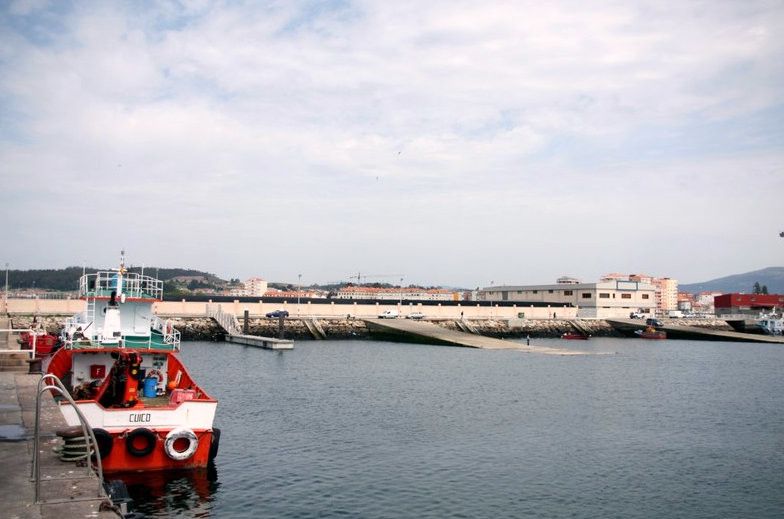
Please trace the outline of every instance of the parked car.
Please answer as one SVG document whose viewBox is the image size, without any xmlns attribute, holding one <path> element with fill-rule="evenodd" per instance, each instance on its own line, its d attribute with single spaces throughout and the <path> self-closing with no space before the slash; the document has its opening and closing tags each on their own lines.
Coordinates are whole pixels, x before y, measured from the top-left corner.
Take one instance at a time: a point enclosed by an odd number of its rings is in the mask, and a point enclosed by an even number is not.
<svg viewBox="0 0 784 519">
<path fill-rule="evenodd" d="M 649 326 L 653 326 L 654 328 L 658 328 L 662 327 L 662 325 L 660 321 L 654 318 L 649 318 L 647 319 L 646 320 L 646 325 Z"/>
<path fill-rule="evenodd" d="M 398 318 L 399 314 L 396 310 L 387 310 L 383 312 L 378 316 L 381 319 L 394 319 Z"/>
<path fill-rule="evenodd" d="M 289 312 L 285 310 L 279 309 L 280 310 L 273 311 L 266 314 L 267 319 L 268 318 L 272 318 L 287 317 L 289 316 Z"/>
<path fill-rule="evenodd" d="M 413 312 L 407 315 L 406 314 L 406 319 L 420 320 L 424 318 L 426 316 L 421 312 Z"/>
</svg>

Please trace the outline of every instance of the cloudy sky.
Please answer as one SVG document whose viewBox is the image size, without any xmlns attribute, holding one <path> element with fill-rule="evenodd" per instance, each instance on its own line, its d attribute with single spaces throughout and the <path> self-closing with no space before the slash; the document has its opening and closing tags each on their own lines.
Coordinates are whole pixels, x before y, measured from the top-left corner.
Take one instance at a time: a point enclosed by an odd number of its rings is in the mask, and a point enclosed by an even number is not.
<svg viewBox="0 0 784 519">
<path fill-rule="evenodd" d="M 361 272 L 382 281 L 466 286 L 547 283 L 564 274 L 592 282 L 605 272 L 642 272 L 692 282 L 784 264 L 784 117 L 784 3 L 780 1 L 495 2 L 427 1 L 77 2 L 22 0 L 0 3 L 0 262 L 19 269 L 81 265 L 112 266 L 123 247 L 131 264 L 198 268 L 226 277 L 261 276 L 274 281 L 330 282 Z"/>
</svg>

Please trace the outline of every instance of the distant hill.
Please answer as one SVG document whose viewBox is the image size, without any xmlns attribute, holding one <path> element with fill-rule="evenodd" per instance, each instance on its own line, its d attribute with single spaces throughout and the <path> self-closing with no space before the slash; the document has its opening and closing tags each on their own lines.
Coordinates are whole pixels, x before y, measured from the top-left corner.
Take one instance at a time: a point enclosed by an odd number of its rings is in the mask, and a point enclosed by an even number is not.
<svg viewBox="0 0 784 519">
<path fill-rule="evenodd" d="M 780 294 L 784 293 L 784 267 L 770 267 L 764 269 L 746 273 L 733 275 L 699 283 L 679 285 L 679 291 L 691 293 L 697 293 L 705 291 L 717 291 L 725 293 L 752 293 L 754 284 L 758 282 L 762 286 L 767 286 L 769 293 L 775 293 Z"/>
<path fill-rule="evenodd" d="M 74 291 L 78 289 L 78 283 L 83 271 L 82 267 L 68 267 L 63 269 L 13 270 L 9 270 L 9 286 L 11 290 L 35 288 L 39 289 L 61 291 Z M 202 277 L 207 285 L 221 286 L 227 283 L 213 274 L 191 269 L 146 267 L 144 275 L 150 275 L 164 281 L 183 276 Z M 103 269 L 89 267 L 84 270 L 89 274 Z M 141 269 L 137 267 L 129 267 L 129 271 L 139 273 Z"/>
</svg>

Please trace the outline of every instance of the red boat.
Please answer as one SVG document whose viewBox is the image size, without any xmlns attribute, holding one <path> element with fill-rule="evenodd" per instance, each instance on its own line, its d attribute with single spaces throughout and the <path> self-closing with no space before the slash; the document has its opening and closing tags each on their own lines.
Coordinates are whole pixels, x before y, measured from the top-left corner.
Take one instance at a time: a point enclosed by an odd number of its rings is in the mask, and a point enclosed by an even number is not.
<svg viewBox="0 0 784 519">
<path fill-rule="evenodd" d="M 148 471 L 207 467 L 210 460 L 217 454 L 220 431 L 212 426 L 218 403 L 192 377 L 177 354 L 180 346 L 180 334 L 169 321 L 162 321 L 152 313 L 152 303 L 162 300 L 163 284 L 160 280 L 126 271 L 122 260 L 119 269 L 84 275 L 80 280 L 80 297 L 86 301 L 85 311 L 67 320 L 61 336 L 62 346 L 50 359 L 45 370 L 60 379 L 95 433 L 104 472 Z M 75 408 L 60 400 L 59 408 L 69 426 L 77 426 L 80 422 Z"/>
<path fill-rule="evenodd" d="M 35 356 L 40 358 L 48 355 L 52 353 L 59 341 L 58 337 L 41 330 L 42 331 L 24 332 L 21 333 L 18 341 L 22 350 L 35 350 Z"/>
<path fill-rule="evenodd" d="M 571 332 L 566 332 L 568 333 L 564 333 L 561 337 L 562 339 L 571 340 L 588 340 L 591 336 L 579 333 Z"/>
<path fill-rule="evenodd" d="M 656 330 L 653 326 L 649 326 L 644 330 L 635 330 L 635 334 L 639 336 L 644 339 L 665 339 L 667 338 L 665 330 Z"/>
</svg>

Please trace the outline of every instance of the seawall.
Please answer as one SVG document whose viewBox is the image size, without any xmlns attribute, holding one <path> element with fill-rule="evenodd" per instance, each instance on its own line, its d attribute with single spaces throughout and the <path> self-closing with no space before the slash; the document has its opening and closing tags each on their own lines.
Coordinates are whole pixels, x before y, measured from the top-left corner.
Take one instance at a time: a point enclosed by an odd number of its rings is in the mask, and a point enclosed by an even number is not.
<svg viewBox="0 0 784 519">
<path fill-rule="evenodd" d="M 549 338 L 560 337 L 563 333 L 576 331 L 570 320 L 554 319 L 491 319 L 467 319 L 463 321 L 482 335 L 500 338 Z M 173 326 L 181 332 L 183 340 L 196 340 L 215 341 L 222 340 L 224 333 L 213 319 L 202 316 L 171 316 L 161 315 L 161 317 L 170 319 Z M 341 318 L 319 318 L 315 319 L 324 331 L 328 339 L 360 339 L 370 337 L 369 331 L 361 319 L 343 317 Z M 279 319 L 270 319 L 262 317 L 249 317 L 248 324 L 248 334 L 271 337 L 279 337 Z M 593 336 L 618 337 L 622 336 L 605 320 L 577 319 L 578 325 Z M 284 319 L 284 338 L 298 340 L 313 339 L 303 319 L 294 317 Z M 717 319 L 662 319 L 666 324 L 700 327 L 717 330 L 732 330 L 725 321 Z M 68 316 L 62 315 L 37 316 L 36 321 L 46 328 L 49 333 L 58 334 Z M 33 323 L 34 315 L 14 315 L 9 319 L 14 328 L 29 328 Z M 436 319 L 429 321 L 449 329 L 460 330 L 459 319 Z M 244 319 L 239 316 L 240 326 L 244 325 Z"/>
</svg>

